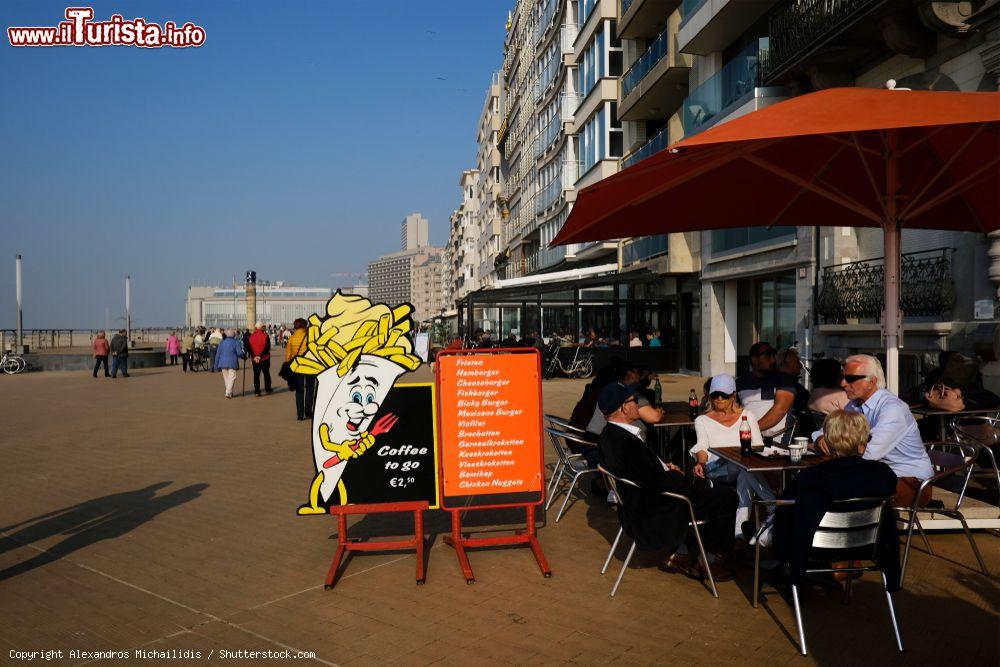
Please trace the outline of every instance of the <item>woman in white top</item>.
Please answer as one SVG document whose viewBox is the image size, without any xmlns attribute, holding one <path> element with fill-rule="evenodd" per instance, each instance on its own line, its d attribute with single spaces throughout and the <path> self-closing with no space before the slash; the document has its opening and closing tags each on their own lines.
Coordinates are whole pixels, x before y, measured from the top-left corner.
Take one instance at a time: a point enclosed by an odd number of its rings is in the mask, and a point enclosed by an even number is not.
<svg viewBox="0 0 1000 667">
<path fill-rule="evenodd" d="M 721 374 L 712 378 L 709 390 L 711 408 L 703 415 L 698 416 L 694 423 L 698 441 L 690 452 L 696 461 L 693 471 L 695 476 L 705 478 L 714 482 L 736 484 L 739 500 L 735 528 L 737 536 L 742 535 L 741 524 L 749 519 L 753 498 L 773 500 L 775 496 L 761 473 L 751 473 L 709 452 L 709 447 L 736 447 L 740 446 L 739 431 L 743 416 L 747 419 L 751 432 L 752 446 L 763 446 L 762 436 L 754 414 L 737 405 L 735 380 L 731 375 Z"/>
</svg>

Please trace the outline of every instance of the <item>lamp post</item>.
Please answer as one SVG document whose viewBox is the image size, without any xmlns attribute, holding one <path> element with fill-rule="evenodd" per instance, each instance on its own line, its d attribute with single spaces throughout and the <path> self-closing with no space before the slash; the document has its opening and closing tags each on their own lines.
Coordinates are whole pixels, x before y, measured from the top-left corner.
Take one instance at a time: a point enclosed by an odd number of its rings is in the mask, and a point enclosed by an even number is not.
<svg viewBox="0 0 1000 667">
<path fill-rule="evenodd" d="M 126 337 L 127 345 L 131 345 L 131 282 L 130 275 L 127 274 L 125 284 L 125 317 Z"/>
<path fill-rule="evenodd" d="M 23 354 L 23 334 L 22 311 L 22 256 L 17 253 L 16 258 L 16 351 Z"/>
</svg>

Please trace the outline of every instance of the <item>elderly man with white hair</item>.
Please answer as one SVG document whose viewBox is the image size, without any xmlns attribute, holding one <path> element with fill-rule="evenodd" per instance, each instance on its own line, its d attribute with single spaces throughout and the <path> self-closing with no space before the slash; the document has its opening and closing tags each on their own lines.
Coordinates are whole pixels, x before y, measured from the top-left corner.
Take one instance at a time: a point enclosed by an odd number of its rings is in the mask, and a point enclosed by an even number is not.
<svg viewBox="0 0 1000 667">
<path fill-rule="evenodd" d="M 228 329 L 225 337 L 220 343 L 215 354 L 213 369 L 222 372 L 224 381 L 226 398 L 232 398 L 236 375 L 243 352 L 242 346 L 236 335 L 235 329 Z"/>
<path fill-rule="evenodd" d="M 886 389 L 884 372 L 878 359 L 869 355 L 852 355 L 845 360 L 841 385 L 850 401 L 844 410 L 863 413 L 871 427 L 871 437 L 863 455 L 865 459 L 883 461 L 892 469 L 898 479 L 894 503 L 899 506 L 910 506 L 922 481 L 933 475 L 933 470 L 916 423 L 907 404 Z M 813 433 L 813 440 L 826 452 L 827 447 L 821 430 Z M 931 499 L 932 488 L 928 486 L 918 503 L 924 507 Z"/>
</svg>

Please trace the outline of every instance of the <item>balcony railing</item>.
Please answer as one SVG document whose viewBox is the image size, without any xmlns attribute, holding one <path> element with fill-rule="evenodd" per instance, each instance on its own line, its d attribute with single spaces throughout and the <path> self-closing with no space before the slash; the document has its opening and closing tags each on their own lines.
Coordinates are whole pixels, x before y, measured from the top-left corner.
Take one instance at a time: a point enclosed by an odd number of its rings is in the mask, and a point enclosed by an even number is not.
<svg viewBox="0 0 1000 667">
<path fill-rule="evenodd" d="M 560 48 L 562 53 L 571 53 L 573 50 L 573 45 L 578 34 L 579 29 L 577 25 L 573 24 L 563 24 L 560 28 Z"/>
<path fill-rule="evenodd" d="M 525 269 L 528 274 L 551 267 L 563 260 L 566 252 L 565 246 L 560 246 L 550 249 L 541 249 L 527 256 L 525 263 Z"/>
<path fill-rule="evenodd" d="M 560 108 L 560 114 L 563 122 L 572 122 L 574 118 L 576 110 L 579 106 L 581 99 L 580 95 L 573 93 L 564 93 L 561 95 Z"/>
<path fill-rule="evenodd" d="M 770 14 L 768 20 L 769 46 L 766 52 L 761 54 L 761 75 L 765 82 L 790 64 L 800 59 L 804 53 L 829 37 L 835 36 L 846 25 L 857 19 L 863 13 L 886 0 L 787 0 Z"/>
<path fill-rule="evenodd" d="M 559 6 L 561 0 L 548 0 L 545 4 L 542 10 L 542 14 L 535 26 L 534 37 L 536 43 L 542 39 L 551 24 Z"/>
<path fill-rule="evenodd" d="M 845 323 L 849 319 L 880 319 L 884 306 L 884 258 L 830 266 L 823 269 L 823 280 L 816 307 L 818 313 L 827 323 Z M 951 267 L 951 247 L 905 254 L 901 258 L 901 288 L 900 307 L 905 315 L 946 317 L 951 313 L 955 302 L 955 290 Z"/>
<path fill-rule="evenodd" d="M 547 62 L 541 72 L 537 80 L 539 88 L 536 92 L 536 102 L 554 81 L 558 73 L 561 62 L 560 58 L 553 56 Z"/>
<path fill-rule="evenodd" d="M 562 120 L 561 115 L 556 113 L 549 121 L 545 127 L 539 134 L 536 139 L 534 155 L 536 159 L 546 153 L 557 141 L 561 135 L 562 127 Z"/>
<path fill-rule="evenodd" d="M 549 183 L 536 195 L 535 202 L 535 215 L 540 214 L 556 203 L 562 194 L 563 186 L 561 175 L 558 175 Z"/>
<path fill-rule="evenodd" d="M 628 265 L 662 255 L 667 253 L 669 248 L 668 239 L 667 235 L 654 235 L 652 236 L 640 237 L 631 239 L 623 244 L 622 253 L 622 261 L 624 265 Z"/>
<path fill-rule="evenodd" d="M 621 0 L 621 6 L 619 16 L 624 16 L 632 4 L 633 4 L 634 0 Z"/>
<path fill-rule="evenodd" d="M 621 95 L 623 100 L 656 65 L 668 54 L 670 49 L 676 42 L 670 40 L 670 34 L 671 26 L 669 25 L 650 43 L 646 50 L 623 75 L 621 81 L 622 90 Z"/>
<path fill-rule="evenodd" d="M 599 4 L 601 0 L 580 0 L 578 10 L 578 26 L 582 28 L 586 24 L 594 10 Z"/>
<path fill-rule="evenodd" d="M 715 74 L 692 91 L 683 103 L 683 123 L 685 135 L 689 136 L 716 117 L 723 115 L 734 105 L 753 92 L 759 81 L 758 57 L 760 45 L 754 41 L 727 63 Z"/>
<path fill-rule="evenodd" d="M 576 160 L 562 160 L 562 186 L 564 190 L 569 190 L 574 188 L 579 177 L 581 166 L 581 162 Z"/>
<path fill-rule="evenodd" d="M 627 168 L 651 156 L 668 147 L 670 143 L 669 130 L 669 126 L 664 126 L 657 134 L 638 149 L 622 159 L 622 169 Z"/>
</svg>

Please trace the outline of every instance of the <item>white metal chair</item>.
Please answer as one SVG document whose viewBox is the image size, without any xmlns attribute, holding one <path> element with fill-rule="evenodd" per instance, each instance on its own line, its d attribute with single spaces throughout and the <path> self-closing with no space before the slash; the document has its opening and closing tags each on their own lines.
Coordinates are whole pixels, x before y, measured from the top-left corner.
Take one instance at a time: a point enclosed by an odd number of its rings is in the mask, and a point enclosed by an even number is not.
<svg viewBox="0 0 1000 667">
<path fill-rule="evenodd" d="M 585 430 L 573 425 L 569 421 L 551 414 L 546 413 L 543 416 L 553 427 L 559 429 L 578 435 L 583 435 L 587 432 Z"/>
<path fill-rule="evenodd" d="M 549 496 L 545 506 L 546 511 L 550 508 L 556 496 L 556 492 L 559 488 L 559 481 L 565 480 L 569 482 L 566 488 L 566 495 L 554 522 L 560 520 L 574 492 L 581 477 L 598 473 L 597 467 L 591 467 L 583 458 L 581 454 L 575 454 L 570 451 L 568 443 L 573 442 L 585 446 L 594 447 L 594 443 L 585 440 L 571 433 L 549 427 L 545 427 L 558 458 L 548 489 Z"/>
<path fill-rule="evenodd" d="M 912 540 L 914 526 L 920 531 L 929 554 L 934 555 L 926 535 L 920 525 L 919 514 L 948 516 L 959 521 L 968 539 L 982 571 L 984 575 L 989 576 L 989 572 L 963 514 L 960 508 L 961 500 L 968 483 L 976 457 L 982 447 L 954 442 L 936 441 L 924 444 L 936 474 L 922 482 L 915 495 L 914 500 L 910 507 L 895 507 L 900 519 L 908 523 L 900 581 L 901 587 L 905 577 Z M 947 508 L 918 507 L 919 500 L 927 488 L 953 477 L 962 490 L 954 507 Z"/>
<path fill-rule="evenodd" d="M 563 431 L 583 438 L 587 431 L 572 425 L 569 421 L 551 414 L 547 413 L 542 416 L 553 429 Z M 561 456 L 557 456 L 556 462 L 553 465 L 552 477 L 547 488 L 547 494 L 550 498 L 554 491 L 556 483 L 560 478 L 559 472 L 563 465 Z M 569 452 L 569 456 L 576 459 L 580 458 L 580 454 Z M 553 442 L 553 446 L 559 443 Z"/>
<path fill-rule="evenodd" d="M 607 557 L 601 570 L 601 575 L 605 574 L 624 532 L 624 528 L 628 523 L 626 506 L 619 492 L 619 485 L 625 485 L 641 490 L 638 484 L 628 479 L 617 477 L 600 466 L 596 469 L 601 473 L 609 487 L 618 497 L 620 501 L 617 505 L 620 528 L 609 550 Z M 706 521 L 697 519 L 692 505 L 689 499 L 684 495 L 664 491 L 659 494 L 683 503 L 687 506 L 690 516 L 689 526 L 693 532 L 699 549 L 699 555 L 708 579 L 712 595 L 717 598 L 719 597 L 715 582 L 709 566 L 698 526 L 703 525 Z M 610 597 L 614 597 L 626 570 L 636 549 L 636 543 L 632 536 L 628 535 L 633 541 L 610 593 Z"/>
<path fill-rule="evenodd" d="M 985 416 L 967 416 L 953 419 L 950 423 L 950 427 L 954 433 L 956 441 L 962 444 L 977 446 L 990 462 L 992 469 L 978 466 L 973 466 L 972 475 L 989 475 L 995 478 L 1000 492 L 1000 472 L 994 451 L 996 447 L 1000 452 L 1000 418 Z M 965 494 L 966 489 L 964 485 L 959 500 L 959 507 Z"/>
<path fill-rule="evenodd" d="M 826 563 L 828 567 L 806 569 L 805 574 L 826 573 L 849 573 L 871 571 L 880 571 L 892 625 L 898 649 L 903 652 L 903 646 L 891 594 L 888 590 L 886 577 L 875 562 L 882 513 L 888 510 L 889 500 L 881 498 L 858 498 L 834 502 L 831 508 L 823 517 L 811 543 L 809 559 Z M 767 526 L 762 526 L 760 520 L 760 508 L 764 506 L 793 507 L 795 500 L 755 500 L 755 512 L 757 531 L 755 554 L 753 607 L 758 608 L 760 585 L 760 566 L 761 534 Z M 805 638 L 797 585 L 792 584 L 791 590 L 801 653 L 807 656 L 807 646 Z M 851 578 L 849 574 L 845 587 L 845 604 L 850 598 Z M 852 561 L 851 567 L 833 568 L 832 564 L 839 561 Z M 854 561 L 868 561 L 871 565 L 855 565 Z"/>
</svg>

